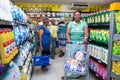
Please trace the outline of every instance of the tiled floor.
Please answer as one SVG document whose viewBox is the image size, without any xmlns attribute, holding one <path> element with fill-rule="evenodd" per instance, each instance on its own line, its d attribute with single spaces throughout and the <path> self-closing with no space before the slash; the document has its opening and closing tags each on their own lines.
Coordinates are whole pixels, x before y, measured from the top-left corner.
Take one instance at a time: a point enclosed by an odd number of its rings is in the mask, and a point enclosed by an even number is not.
<svg viewBox="0 0 120 80">
<path fill-rule="evenodd" d="M 58 57 L 58 56 L 57 54 L 54 60 L 52 58 L 50 61 L 51 66 L 48 66 L 48 70 L 49 69 L 47 72 L 41 71 L 40 67 L 34 67 L 34 72 L 31 80 L 61 80 L 61 76 L 65 75 L 64 74 L 63 67 L 63 58 Z M 91 73 L 90 76 L 89 80 L 97 80 L 99 79 L 95 78 Z M 82 80 L 84 79 L 80 79 L 78 80 Z M 76 79 L 75 78 L 75 80 L 76 80 Z"/>
</svg>

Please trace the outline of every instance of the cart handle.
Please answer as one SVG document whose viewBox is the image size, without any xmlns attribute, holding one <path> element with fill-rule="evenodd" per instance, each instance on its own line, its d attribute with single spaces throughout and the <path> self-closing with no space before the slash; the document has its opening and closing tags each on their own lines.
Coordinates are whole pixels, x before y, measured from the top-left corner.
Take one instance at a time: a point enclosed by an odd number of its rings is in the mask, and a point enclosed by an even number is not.
<svg viewBox="0 0 120 80">
<path fill-rule="evenodd" d="M 73 44 L 72 40 L 71 42 L 66 41 L 68 42 L 65 43 L 69 44 Z M 77 44 L 83 44 L 83 42 L 79 42 L 81 41 L 77 42 Z"/>
</svg>

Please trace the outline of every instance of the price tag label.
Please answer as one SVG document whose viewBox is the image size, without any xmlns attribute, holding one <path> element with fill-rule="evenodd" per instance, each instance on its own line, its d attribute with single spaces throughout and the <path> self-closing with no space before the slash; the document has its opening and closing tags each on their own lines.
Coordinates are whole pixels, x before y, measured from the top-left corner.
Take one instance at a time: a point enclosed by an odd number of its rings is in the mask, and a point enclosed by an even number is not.
<svg viewBox="0 0 120 80">
<path fill-rule="evenodd" d="M 96 75 L 98 77 L 99 77 L 97 73 Z"/>
<path fill-rule="evenodd" d="M 97 61 L 100 63 L 102 63 L 102 61 L 100 60 Z"/>
</svg>

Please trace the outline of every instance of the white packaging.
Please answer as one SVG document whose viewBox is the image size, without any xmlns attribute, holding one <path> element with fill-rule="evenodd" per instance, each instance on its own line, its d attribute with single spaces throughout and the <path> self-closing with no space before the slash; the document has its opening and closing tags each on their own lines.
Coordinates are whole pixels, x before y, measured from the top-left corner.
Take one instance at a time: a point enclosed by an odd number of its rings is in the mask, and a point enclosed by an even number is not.
<svg viewBox="0 0 120 80">
<path fill-rule="evenodd" d="M 91 43 L 90 45 L 89 43 L 88 48 L 89 55 L 91 55 Z"/>
<path fill-rule="evenodd" d="M 98 59 L 101 59 L 101 47 L 98 47 Z"/>
<path fill-rule="evenodd" d="M 104 63 L 105 61 L 106 65 L 108 61 L 108 49 L 104 49 L 105 57 Z"/>
<path fill-rule="evenodd" d="M 104 58 L 105 60 L 104 56 L 105 58 L 104 48 L 101 48 L 101 54 L 100 58 L 104 63 Z"/>
<path fill-rule="evenodd" d="M 98 51 L 99 47 L 97 45 L 96 47 L 96 57 L 98 60 Z"/>
</svg>

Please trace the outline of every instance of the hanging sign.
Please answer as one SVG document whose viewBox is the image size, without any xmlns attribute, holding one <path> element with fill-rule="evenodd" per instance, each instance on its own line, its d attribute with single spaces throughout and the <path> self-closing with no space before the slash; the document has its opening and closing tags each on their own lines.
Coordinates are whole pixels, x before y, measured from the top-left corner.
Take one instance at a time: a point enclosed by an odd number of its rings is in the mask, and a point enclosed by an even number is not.
<svg viewBox="0 0 120 80">
<path fill-rule="evenodd" d="M 61 11 L 61 5 L 59 4 L 45 4 L 31 3 L 17 3 L 15 4 L 23 10 L 26 11 Z"/>
<path fill-rule="evenodd" d="M 84 12 L 95 12 L 105 9 L 109 8 L 108 4 L 107 6 L 102 6 L 90 5 L 91 6 L 87 6 L 89 7 L 81 11 Z"/>
</svg>

